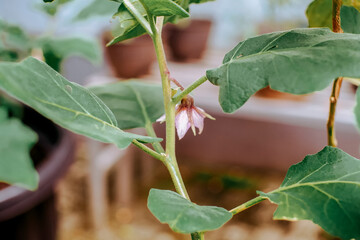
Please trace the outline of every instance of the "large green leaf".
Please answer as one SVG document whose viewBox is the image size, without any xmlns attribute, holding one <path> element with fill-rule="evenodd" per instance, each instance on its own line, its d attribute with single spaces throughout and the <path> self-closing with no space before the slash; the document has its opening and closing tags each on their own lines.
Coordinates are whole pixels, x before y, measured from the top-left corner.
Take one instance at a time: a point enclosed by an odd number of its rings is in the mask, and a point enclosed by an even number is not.
<svg viewBox="0 0 360 240">
<path fill-rule="evenodd" d="M 332 29 L 332 0 L 314 0 L 308 7 L 306 11 L 306 13 L 309 23 L 309 27 L 327 27 L 331 29 Z M 343 0 L 343 5 L 348 6 L 352 6 L 354 7 L 360 11 L 360 0 Z"/>
<path fill-rule="evenodd" d="M 208 70 L 206 74 L 209 80 L 214 84 L 220 86 L 219 100 L 222 107 L 225 112 L 232 112 L 236 110 L 244 104 L 253 93 L 267 86 L 279 91 L 295 94 L 305 94 L 324 89 L 331 83 L 333 79 L 340 76 L 357 78 L 360 77 L 360 69 L 357 64 L 360 60 L 360 36 L 355 34 L 337 34 L 332 32 L 328 29 L 298 29 L 282 32 L 267 34 L 248 39 L 240 43 L 224 57 L 223 64 L 219 68 Z"/>
<path fill-rule="evenodd" d="M 99 16 L 108 16 L 110 17 L 116 13 L 119 7 L 119 3 L 114 2 L 107 0 L 93 0 L 91 3 L 81 10 L 78 14 L 74 19 L 75 20 L 80 21 L 88 19 L 92 17 Z"/>
<path fill-rule="evenodd" d="M 141 127 L 145 127 L 145 125 L 156 121 L 164 112 L 163 98 L 161 85 L 151 84 L 133 81 L 128 81 L 124 82 L 119 82 L 90 88 L 90 90 L 96 94 L 110 109 L 114 114 L 121 129 L 127 129 Z"/>
<path fill-rule="evenodd" d="M 113 114 L 101 100 L 88 90 L 74 83 L 68 81 L 46 64 L 30 57 L 20 63 L 0 63 L 0 88 L 4 90 L 8 93 L 36 110 L 59 125 L 72 131 L 103 142 L 114 143 L 120 148 L 126 147 L 135 139 L 146 142 L 158 141 L 159 139 L 141 136 L 124 132 L 117 127 L 117 123 Z"/>
<path fill-rule="evenodd" d="M 264 193 L 260 192 L 260 195 L 279 205 L 274 214 L 275 219 L 297 220 L 306 219 L 318 224 L 328 232 L 344 239 L 360 239 L 360 161 L 337 148 L 330 147 L 326 147 L 321 151 L 314 155 L 308 155 L 302 162 L 291 167 L 288 172 L 284 181 L 279 188 L 269 193 Z"/>
<path fill-rule="evenodd" d="M 349 33 L 360 34 L 360 12 L 353 7 L 351 7 L 343 6 L 341 9 L 341 26 L 344 32 Z"/>
<path fill-rule="evenodd" d="M 55 71 L 60 71 L 61 63 L 65 58 L 70 56 L 77 55 L 84 57 L 94 63 L 99 63 L 101 60 L 101 50 L 99 45 L 96 41 L 80 38 L 68 38 L 60 39 L 46 38 L 42 38 L 37 41 L 36 45 L 42 48 L 44 55 L 46 63 L 52 67 Z"/>
<path fill-rule="evenodd" d="M 12 184 L 26 188 L 30 190 L 35 190 L 37 187 L 39 178 L 37 173 L 33 166 L 32 160 L 30 156 L 30 150 L 37 140 L 37 136 L 35 132 L 21 123 L 19 119 L 8 119 L 6 111 L 0 107 L 0 130 L 1 134 L 0 141 L 0 150 L 1 154 L 0 161 L 0 182 Z"/>
<path fill-rule="evenodd" d="M 151 189 L 148 199 L 148 208 L 157 219 L 162 223 L 167 223 L 174 232 L 187 233 L 202 232 L 216 229 L 220 227 L 232 218 L 232 214 L 225 209 L 219 207 L 209 206 L 200 206 L 195 204 L 184 198 L 180 195 L 172 191 L 165 190 Z"/>
</svg>

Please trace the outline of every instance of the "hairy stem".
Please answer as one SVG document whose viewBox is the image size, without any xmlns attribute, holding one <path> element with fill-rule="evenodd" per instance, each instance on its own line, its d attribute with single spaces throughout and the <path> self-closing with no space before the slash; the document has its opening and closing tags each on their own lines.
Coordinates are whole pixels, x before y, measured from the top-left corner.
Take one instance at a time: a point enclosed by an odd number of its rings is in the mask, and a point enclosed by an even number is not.
<svg viewBox="0 0 360 240">
<path fill-rule="evenodd" d="M 196 88 L 208 80 L 206 76 L 204 76 L 200 78 L 187 88 L 180 93 L 180 94 L 171 100 L 175 103 L 177 103 L 181 101 L 181 99 L 182 99 Z"/>
<path fill-rule="evenodd" d="M 162 25 L 163 17 L 157 17 L 156 24 L 157 32 L 155 32 L 153 36 L 153 40 L 158 61 L 161 77 L 163 89 L 164 102 L 166 119 L 166 159 L 166 166 L 172 177 L 176 189 L 179 194 L 186 198 L 189 198 L 186 189 L 179 171 L 175 153 L 175 104 L 172 103 L 171 98 L 172 93 L 170 84 L 169 73 L 162 41 L 161 37 Z"/>
<path fill-rule="evenodd" d="M 229 211 L 234 215 L 235 215 L 255 205 L 265 200 L 266 200 L 266 198 L 261 196 L 259 196 L 255 198 L 250 200 L 247 202 L 243 204 L 242 204 L 235 208 Z"/>
<path fill-rule="evenodd" d="M 341 23 L 340 12 L 342 4 L 342 0 L 333 0 L 332 5 L 332 18 L 333 32 L 340 33 L 344 32 L 343 31 L 341 28 Z"/>
<path fill-rule="evenodd" d="M 171 176 L 174 185 L 177 192 L 185 198 L 190 200 L 190 199 L 185 186 L 181 175 L 179 169 L 176 159 L 175 150 L 175 106 L 176 104 L 172 102 L 172 94 L 170 82 L 170 76 L 167 64 L 163 45 L 161 36 L 163 21 L 164 17 L 156 17 L 156 27 L 157 31 L 153 35 L 152 37 L 154 44 L 160 72 L 161 76 L 163 92 L 166 121 L 166 150 L 165 148 L 166 158 L 164 163 L 168 170 Z M 193 233 L 191 236 L 193 240 L 204 240 L 204 238 L 201 234 L 197 233 Z"/>
<path fill-rule="evenodd" d="M 146 144 L 141 143 L 134 139 L 132 142 L 133 144 L 139 148 L 153 157 L 164 162 L 166 158 L 167 157 L 163 154 L 161 154 L 153 150 L 145 145 Z"/>
<path fill-rule="evenodd" d="M 336 107 L 339 96 L 342 83 L 343 79 L 342 77 L 338 77 L 340 78 L 336 78 L 333 84 L 332 90 L 330 98 L 329 114 L 327 123 L 327 127 L 328 145 L 331 146 L 336 147 L 337 145 L 337 140 L 335 134 L 335 119 Z M 332 15 L 333 31 L 337 33 L 341 33 L 343 32 L 341 28 L 340 10 L 342 5 L 342 0 L 333 0 L 333 10 Z"/>
</svg>

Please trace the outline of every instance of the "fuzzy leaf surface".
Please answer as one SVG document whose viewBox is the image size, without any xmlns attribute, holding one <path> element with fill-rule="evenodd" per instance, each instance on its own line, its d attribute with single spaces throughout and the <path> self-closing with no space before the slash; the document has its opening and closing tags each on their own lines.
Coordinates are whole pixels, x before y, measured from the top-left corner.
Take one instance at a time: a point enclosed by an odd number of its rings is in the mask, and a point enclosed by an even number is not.
<svg viewBox="0 0 360 240">
<path fill-rule="evenodd" d="M 311 220 L 322 227 L 326 231 L 343 239 L 360 239 L 360 177 L 360 161 L 337 148 L 327 146 L 321 151 L 314 155 L 309 155 L 301 162 L 290 167 L 284 181 L 278 189 L 268 193 L 264 193 L 260 192 L 260 195 L 279 205 L 274 214 L 274 219 L 297 220 Z"/>
<path fill-rule="evenodd" d="M 33 108 L 43 115 L 61 126 L 74 132 L 103 142 L 116 144 L 120 148 L 124 148 L 128 146 L 133 139 L 145 142 L 151 142 L 160 140 L 152 138 L 124 132 L 117 125 L 115 117 L 106 105 L 93 93 L 77 84 L 67 80 L 49 66 L 42 62 L 30 57 L 19 63 L 0 63 L 0 88 L 19 100 Z"/>
<path fill-rule="evenodd" d="M 158 85 L 133 81 L 128 81 L 124 82 L 119 82 L 90 88 L 90 90 L 102 100 L 110 109 L 114 114 L 121 129 L 128 129 L 132 128 L 145 127 L 146 124 L 155 122 L 164 112 L 163 98 L 161 85 Z"/>
<path fill-rule="evenodd" d="M 9 119 L 5 110 L 0 107 L 0 130 L 1 134 L 0 141 L 0 150 L 1 154 L 0 161 L 0 182 L 3 182 L 23 187 L 30 190 L 34 190 L 38 187 L 39 176 L 34 168 L 32 160 L 30 156 L 30 150 L 37 140 L 37 135 L 33 130 L 23 124 L 20 120 L 13 118 Z"/>
<path fill-rule="evenodd" d="M 288 31 L 271 33 L 251 38 L 239 43 L 236 47 L 226 54 L 222 65 L 216 69 L 208 70 L 206 74 L 209 80 L 214 84 L 220 86 L 219 101 L 222 107 L 225 112 L 233 112 L 242 106 L 248 99 L 252 95 L 259 90 L 267 86 L 279 91 L 295 94 L 305 94 L 324 89 L 337 77 L 341 76 L 345 77 L 360 78 L 360 69 L 357 64 L 360 60 L 360 36 L 356 34 L 337 34 L 332 32 L 328 29 L 316 29 L 296 29 Z"/>
<path fill-rule="evenodd" d="M 157 219 L 162 223 L 168 224 L 171 229 L 176 232 L 185 233 L 201 232 L 206 231 L 214 230 L 220 227 L 232 218 L 232 214 L 225 209 L 219 207 L 209 206 L 200 206 L 191 202 L 175 192 L 167 190 L 151 189 L 148 199 L 148 208 Z"/>
</svg>

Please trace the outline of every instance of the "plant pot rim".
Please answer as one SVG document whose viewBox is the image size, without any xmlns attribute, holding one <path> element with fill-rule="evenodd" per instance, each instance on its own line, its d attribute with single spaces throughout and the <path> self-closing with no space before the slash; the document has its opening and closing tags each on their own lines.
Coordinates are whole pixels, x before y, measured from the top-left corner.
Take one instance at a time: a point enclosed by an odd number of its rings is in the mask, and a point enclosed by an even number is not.
<svg viewBox="0 0 360 240">
<path fill-rule="evenodd" d="M 0 222 L 10 219 L 25 212 L 40 203 L 44 199 L 49 196 L 53 190 L 54 186 L 59 179 L 66 171 L 72 162 L 75 149 L 75 139 L 73 134 L 61 128 L 57 127 L 59 132 L 59 141 L 44 160 L 40 163 L 37 169 L 40 178 L 38 189 L 35 191 L 30 191 L 20 187 L 14 186 L 10 186 L 0 190 Z"/>
</svg>

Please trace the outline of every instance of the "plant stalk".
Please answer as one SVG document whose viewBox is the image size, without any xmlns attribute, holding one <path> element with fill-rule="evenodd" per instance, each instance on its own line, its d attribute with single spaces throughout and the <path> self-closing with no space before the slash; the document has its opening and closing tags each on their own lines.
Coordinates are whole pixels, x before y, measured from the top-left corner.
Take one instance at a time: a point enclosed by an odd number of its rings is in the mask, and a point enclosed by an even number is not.
<svg viewBox="0 0 360 240">
<path fill-rule="evenodd" d="M 187 88 L 181 92 L 178 96 L 174 97 L 172 100 L 175 104 L 181 101 L 182 99 L 196 88 L 208 80 L 206 76 L 203 76 L 196 81 Z"/>
<path fill-rule="evenodd" d="M 164 163 L 168 170 L 171 176 L 174 185 L 177 192 L 185 198 L 190 200 L 190 199 L 185 186 L 176 160 L 175 147 L 175 108 L 176 104 L 172 102 L 172 92 L 170 82 L 170 76 L 167 64 L 163 45 L 161 36 L 163 21 L 164 17 L 156 17 L 156 26 L 157 31 L 153 33 L 152 39 L 155 47 L 156 55 L 158 60 L 159 68 L 161 76 L 163 92 L 166 121 L 166 147 L 165 151 L 166 157 Z M 192 233 L 191 236 L 193 240 L 204 240 L 204 236 L 199 233 Z"/>
<path fill-rule="evenodd" d="M 165 151 L 166 155 L 166 159 L 165 164 L 169 171 L 173 180 L 176 190 L 180 194 L 185 198 L 189 199 L 189 197 L 181 176 L 176 159 L 175 150 L 175 104 L 171 100 L 171 96 L 172 94 L 167 63 L 164 50 L 161 36 L 162 28 L 163 17 L 157 17 L 156 22 L 156 27 L 157 31 L 153 34 L 153 40 L 158 61 L 161 77 L 163 89 L 164 103 L 166 119 L 166 149 Z"/>
<path fill-rule="evenodd" d="M 133 144 L 139 148 L 153 157 L 164 162 L 166 158 L 167 157 L 163 154 L 161 154 L 153 150 L 145 145 L 146 144 L 141 143 L 138 141 L 134 139 L 132 142 Z"/>
<path fill-rule="evenodd" d="M 334 80 L 331 94 L 330 99 L 329 114 L 327 123 L 327 127 L 328 145 L 331 146 L 336 147 L 337 145 L 337 140 L 335 134 L 335 116 L 337 103 L 339 96 L 342 83 L 343 79 L 343 77 L 339 77 Z M 333 31 L 337 33 L 342 33 L 343 31 L 341 28 L 341 24 L 340 11 L 342 4 L 342 0 L 333 0 L 332 22 L 333 24 Z"/>
<path fill-rule="evenodd" d="M 229 211 L 234 215 L 235 215 L 255 205 L 265 200 L 266 200 L 266 198 L 261 196 L 259 196 L 255 198 L 250 200 L 247 202 L 242 204 L 235 208 Z"/>
</svg>

